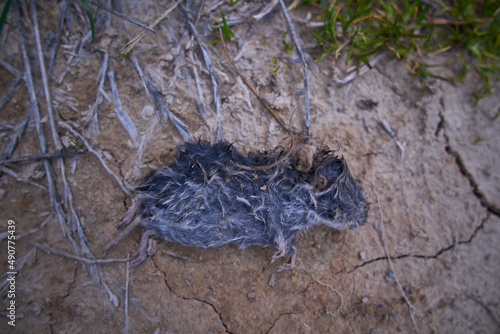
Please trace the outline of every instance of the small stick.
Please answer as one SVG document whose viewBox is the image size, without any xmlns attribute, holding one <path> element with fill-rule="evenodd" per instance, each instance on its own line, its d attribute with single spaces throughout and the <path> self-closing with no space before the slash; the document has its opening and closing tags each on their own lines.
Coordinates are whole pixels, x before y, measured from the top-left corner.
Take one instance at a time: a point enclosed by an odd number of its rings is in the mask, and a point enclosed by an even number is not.
<svg viewBox="0 0 500 334">
<path fill-rule="evenodd" d="M 122 13 L 109 8 L 98 3 L 96 3 L 92 1 L 88 1 L 88 3 L 93 5 L 110 13 L 116 16 L 128 21 L 132 23 L 155 34 L 157 33 L 156 31 L 149 27 L 126 15 Z"/>
<path fill-rule="evenodd" d="M 159 109 L 167 113 L 169 119 L 174 125 L 185 142 L 190 142 L 191 138 L 189 134 L 187 126 L 176 116 L 172 113 L 166 104 L 161 98 L 158 92 L 158 90 L 154 84 L 150 79 L 146 77 L 146 83 L 150 93 L 153 97 L 155 102 Z"/>
<path fill-rule="evenodd" d="M 46 155 L 46 141 L 43 132 L 43 127 L 41 121 L 33 80 L 31 73 L 31 68 L 25 44 L 22 22 L 21 5 L 18 1 L 17 5 L 18 9 L 18 20 L 21 49 L 25 66 L 25 79 L 30 97 L 30 101 L 35 122 L 35 126 L 38 134 L 39 143 L 42 153 Z M 49 191 L 51 206 L 55 209 L 62 233 L 66 235 L 63 215 L 56 196 L 56 191 L 54 181 L 52 177 L 52 169 L 48 160 L 44 160 L 44 166 L 46 174 Z"/>
<path fill-rule="evenodd" d="M 216 76 L 209 57 L 208 52 L 205 46 L 194 25 L 190 19 L 186 11 L 183 6 L 179 6 L 182 12 L 186 19 L 189 26 L 199 45 L 202 52 L 205 63 L 208 68 L 212 81 L 214 94 L 214 98 L 216 106 L 216 115 L 214 124 L 214 128 L 216 132 L 217 142 L 221 134 L 220 121 L 221 103 L 219 95 L 219 90 Z"/>
<path fill-rule="evenodd" d="M 416 323 L 413 315 L 414 307 L 409 300 L 400 282 L 397 277 L 396 272 L 393 265 L 392 260 L 389 254 L 385 241 L 385 236 L 383 220 L 383 215 L 378 194 L 374 187 L 373 190 L 376 196 L 381 222 L 380 220 L 381 232 L 381 239 L 383 247 L 390 265 L 393 274 L 396 282 L 408 306 L 411 319 L 414 327 L 417 329 Z"/>
<path fill-rule="evenodd" d="M 14 82 L 11 86 L 10 90 L 5 94 L 4 94 L 0 100 L 0 108 L 1 108 L 14 96 L 17 91 L 20 84 L 23 78 L 23 76 L 21 75 L 17 77 Z"/>
<path fill-rule="evenodd" d="M 195 25 L 197 24 L 201 15 L 201 13 L 205 3 L 205 0 L 202 0 L 197 13 L 195 21 Z"/>
<path fill-rule="evenodd" d="M 18 124 L 14 125 L 13 132 L 9 142 L 5 146 L 0 156 L 0 159 L 5 161 L 7 159 L 11 156 L 14 150 L 24 133 L 26 129 L 31 115 L 29 111 L 28 111 Z"/>
<path fill-rule="evenodd" d="M 254 19 L 258 21 L 264 17 L 272 11 L 278 2 L 278 0 L 272 0 L 261 12 L 253 16 Z"/>
<path fill-rule="evenodd" d="M 129 289 L 129 282 L 130 262 L 130 257 L 128 253 L 127 257 L 126 268 L 126 277 L 125 296 L 124 306 L 125 314 L 125 331 L 124 329 L 125 334 L 129 333 L 128 332 L 128 309 Z"/>
<path fill-rule="evenodd" d="M 47 188 L 37 183 L 30 180 L 24 179 L 18 174 L 10 169 L 0 165 L 0 172 L 4 173 L 16 179 L 16 181 L 21 182 L 26 182 L 30 184 L 46 191 L 48 189 Z"/>
<path fill-rule="evenodd" d="M 242 79 L 244 83 L 245 83 L 258 99 L 271 114 L 278 122 L 283 129 L 288 130 L 283 120 L 280 115 L 263 100 L 260 95 L 254 87 L 246 77 L 240 72 L 228 50 L 223 38 L 222 31 L 219 27 L 220 38 L 223 45 L 224 50 L 228 59 L 235 70 Z"/>
<path fill-rule="evenodd" d="M 132 139 L 136 140 L 134 139 L 137 137 L 138 133 L 134 123 L 128 114 L 123 108 L 119 95 L 113 72 L 112 70 L 107 73 L 109 79 L 112 92 L 115 105 L 116 106 L 115 111 L 121 123 Z"/>
<path fill-rule="evenodd" d="M 172 256 L 172 257 L 184 260 L 190 261 L 194 260 L 192 258 L 184 255 L 179 254 L 166 250 L 162 250 L 162 253 L 168 255 Z"/>
<path fill-rule="evenodd" d="M 0 65 L 2 66 L 8 71 L 12 74 L 14 75 L 12 76 L 18 77 L 22 76 L 22 72 L 19 71 L 12 66 L 4 60 L 2 59 L 0 59 Z"/>
<path fill-rule="evenodd" d="M 154 102 L 150 92 L 146 81 L 146 77 L 139 65 L 136 57 L 132 54 L 130 58 L 140 77 L 143 84 L 143 86 L 148 97 L 155 112 L 157 118 L 163 130 L 165 127 L 162 121 L 160 112 L 159 111 L 156 105 Z"/>
<path fill-rule="evenodd" d="M 193 72 L 196 90 L 196 100 L 198 108 L 199 111 L 202 118 L 204 119 L 204 113 L 205 113 L 203 105 L 204 101 L 203 100 L 203 93 L 201 89 L 201 86 L 199 82 L 199 77 L 198 73 L 194 59 L 192 52 L 190 50 L 189 55 L 189 57 L 191 61 L 192 65 L 190 66 Z"/>
<path fill-rule="evenodd" d="M 129 196 L 132 197 L 131 193 L 130 192 L 121 180 L 106 164 L 104 160 L 89 144 L 85 138 L 70 126 L 60 121 L 59 120 L 58 125 L 72 133 L 72 134 L 80 139 L 84 144 L 88 151 L 96 156 L 99 160 L 107 172 L 112 176 L 113 176 L 116 181 L 124 193 Z"/>
<path fill-rule="evenodd" d="M 83 262 L 87 264 L 109 263 L 122 262 L 128 262 L 129 260 L 128 258 L 124 259 L 91 259 L 83 257 L 73 254 L 57 249 L 49 247 L 45 245 L 33 242 L 30 242 L 32 245 L 49 253 L 55 254 L 64 257 L 69 258 Z"/>
<path fill-rule="evenodd" d="M 52 153 L 43 154 L 39 155 L 25 156 L 19 158 L 0 161 L 0 165 L 4 165 L 16 163 L 29 161 L 33 161 L 45 159 L 49 159 L 76 155 L 83 154 L 87 153 L 88 151 L 84 149 L 79 150 L 69 151 L 64 151 Z"/>
<path fill-rule="evenodd" d="M 330 289 L 339 295 L 341 302 L 340 306 L 337 309 L 337 313 L 343 306 L 343 296 L 338 290 L 334 288 L 330 285 L 322 282 L 318 279 L 315 279 L 315 281 L 319 284 L 329 288 Z"/>
<path fill-rule="evenodd" d="M 41 41 L 35 5 L 35 0 L 30 0 L 30 9 L 33 23 L 34 27 L 36 47 L 37 48 L 38 58 L 40 64 L 40 68 L 46 103 L 49 116 L 49 121 L 52 134 L 53 141 L 58 152 L 62 149 L 62 144 L 56 130 L 55 121 L 54 115 L 52 107 L 52 103 L 48 81 L 48 78 L 45 66 L 42 50 Z"/>
<path fill-rule="evenodd" d="M 61 14 L 58 25 L 54 47 L 51 56 L 50 61 L 49 59 L 48 73 L 51 73 L 53 65 L 54 64 L 57 53 L 59 47 L 60 39 L 62 33 L 62 29 L 64 21 L 67 11 L 67 3 L 65 0 L 62 5 L 61 12 Z"/>
<path fill-rule="evenodd" d="M 401 150 L 401 153 L 404 153 L 405 150 L 401 143 L 398 141 L 395 134 L 389 125 L 385 120 L 383 120 L 380 122 L 384 130 L 395 142 L 400 150 Z"/>
<path fill-rule="evenodd" d="M 182 0 L 178 0 L 173 6 L 168 9 L 159 17 L 151 24 L 149 26 L 151 29 L 156 26 L 156 25 L 167 17 L 179 4 Z M 130 53 L 133 48 L 143 37 L 147 35 L 148 31 L 143 31 L 137 36 L 128 43 L 126 48 L 124 52 L 126 54 Z"/>
<path fill-rule="evenodd" d="M 104 96 L 102 92 L 104 91 L 103 89 L 106 76 L 106 73 L 108 65 L 108 61 L 109 57 L 108 52 L 104 51 L 104 55 L 103 62 L 98 75 L 98 79 L 100 78 L 95 102 L 89 114 L 89 122 L 90 124 L 87 133 L 92 133 L 99 134 L 98 113 L 99 98 L 102 94 Z"/>
<path fill-rule="evenodd" d="M 283 13 L 287 22 L 300 59 L 302 63 L 303 72 L 304 76 L 304 82 L 305 94 L 304 98 L 305 108 L 305 115 L 304 134 L 306 138 L 306 144 L 309 145 L 310 143 L 309 135 L 310 123 L 310 112 L 309 89 L 309 82 L 308 76 L 307 65 L 305 61 L 304 56 L 300 47 L 300 43 L 296 33 L 292 22 L 289 16 L 285 5 L 283 0 L 278 0 L 280 4 Z"/>
</svg>

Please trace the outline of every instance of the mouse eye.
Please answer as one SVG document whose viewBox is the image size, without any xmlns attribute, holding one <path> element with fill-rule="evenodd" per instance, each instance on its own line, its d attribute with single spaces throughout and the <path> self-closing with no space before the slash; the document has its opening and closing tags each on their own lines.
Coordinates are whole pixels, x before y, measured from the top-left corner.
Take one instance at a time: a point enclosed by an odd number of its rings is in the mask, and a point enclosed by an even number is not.
<svg viewBox="0 0 500 334">
<path fill-rule="evenodd" d="M 323 175 L 320 174 L 316 176 L 313 182 L 313 187 L 314 185 L 315 189 L 320 190 L 324 189 L 327 184 L 327 180 L 326 179 Z"/>
</svg>

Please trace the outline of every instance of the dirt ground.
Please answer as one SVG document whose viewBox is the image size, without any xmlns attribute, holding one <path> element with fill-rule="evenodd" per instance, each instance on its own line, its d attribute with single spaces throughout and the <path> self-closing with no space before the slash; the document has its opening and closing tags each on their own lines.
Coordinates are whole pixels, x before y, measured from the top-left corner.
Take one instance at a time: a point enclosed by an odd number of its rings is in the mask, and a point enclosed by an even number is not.
<svg viewBox="0 0 500 334">
<path fill-rule="evenodd" d="M 61 227 L 51 204 L 44 164 L 41 160 L 4 165 L 0 179 L 1 271 L 7 273 L 8 221 L 15 220 L 15 251 L 16 265 L 15 298 L 2 294 L 0 332 L 39 333 L 167 333 L 210 332 L 251 333 L 499 333 L 500 327 L 500 122 L 492 120 L 500 107 L 500 89 L 493 82 L 494 93 L 475 105 L 471 94 L 481 81 L 472 71 L 461 84 L 431 79 L 425 82 L 432 92 L 422 90 L 422 80 L 410 76 L 404 62 L 389 54 L 380 54 L 373 69 L 347 83 L 338 83 L 350 72 L 341 59 L 313 62 L 321 53 L 311 35 L 315 30 L 306 24 L 313 9 L 307 7 L 290 12 L 303 44 L 309 71 L 311 107 L 311 133 L 315 142 L 339 149 L 371 204 L 368 225 L 339 234 L 327 228 L 312 228 L 296 237 L 297 263 L 294 269 L 278 273 L 278 262 L 264 272 L 274 252 L 273 248 L 228 246 L 206 249 L 185 247 L 161 241 L 155 255 L 127 274 L 126 262 L 91 263 L 69 257 L 68 253 L 87 259 L 124 259 L 138 250 L 141 229 L 137 229 L 104 255 L 101 249 L 118 234 L 114 228 L 132 201 L 93 152 L 51 160 L 57 195 L 66 220 Z M 57 56 L 48 80 L 57 130 L 66 151 L 84 148 L 83 141 L 56 122 L 61 121 L 87 137 L 88 144 L 120 180 L 133 187 L 152 169 L 164 166 L 173 161 L 177 145 L 185 141 L 171 121 L 164 119 L 165 129 L 161 127 L 131 57 L 120 57 L 124 43 L 144 30 L 109 14 L 97 31 L 96 42 L 84 41 L 79 49 L 73 47 L 89 33 L 79 1 L 68 5 Z M 271 106 L 298 131 L 304 129 L 303 74 L 296 52 L 284 52 L 282 39 L 292 45 L 288 27 L 278 6 L 261 20 L 251 17 L 265 8 L 260 1 L 239 1 L 232 9 L 227 2 L 205 1 L 195 25 L 204 44 L 218 38 L 207 23 L 208 14 L 219 17 L 222 8 L 237 40 L 226 42 L 238 67 Z M 168 108 L 185 124 L 192 139 L 216 140 L 214 87 L 198 43 L 178 7 L 133 49 L 142 72 L 152 80 Z M 206 47 L 220 88 L 222 137 L 244 152 L 270 150 L 287 141 L 288 133 L 266 111 L 229 63 L 221 43 Z M 14 94 L 0 111 L 0 139 L 4 152 L 21 121 L 32 111 L 26 82 L 15 85 L 18 73 L 26 71 L 20 44 L 17 7 L 14 3 L 0 38 L 0 58 L 16 69 L 12 72 L 0 65 L 0 93 L 5 94 L 14 88 Z M 48 152 L 55 152 L 29 6 L 22 6 L 23 29 Z M 37 14 L 45 65 L 49 63 L 64 2 L 37 1 Z M 124 13 L 148 24 L 175 3 L 170 1 L 123 1 Z M 124 128 L 117 113 L 108 74 L 100 92 L 98 73 L 107 58 L 106 72 L 113 71 L 121 103 L 138 131 L 134 139 Z M 32 115 L 10 158 L 42 154 Z M 453 51 L 429 58 L 443 75 L 456 75 Z M 15 328 L 9 325 L 7 305 L 15 299 Z M 366 99 L 379 103 L 368 110 L 358 101 Z M 91 110 L 98 99 L 97 123 L 92 123 Z M 394 139 L 383 129 L 382 120 L 394 130 Z M 93 9 L 96 19 L 107 13 Z M 61 162 L 68 185 L 65 193 Z M 200 2 L 194 3 L 193 13 L 198 14 Z M 88 131 L 91 126 L 98 126 L 98 133 Z M 392 259 L 392 269 L 383 245 Z M 4 294 L 10 285 L 2 285 Z"/>
</svg>

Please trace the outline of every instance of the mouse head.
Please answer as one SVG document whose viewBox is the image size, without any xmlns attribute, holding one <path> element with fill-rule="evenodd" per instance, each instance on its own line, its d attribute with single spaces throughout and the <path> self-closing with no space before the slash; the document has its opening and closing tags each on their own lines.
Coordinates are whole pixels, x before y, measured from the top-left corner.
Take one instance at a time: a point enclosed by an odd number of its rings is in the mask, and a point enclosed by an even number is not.
<svg viewBox="0 0 500 334">
<path fill-rule="evenodd" d="M 369 205 L 364 196 L 361 187 L 357 185 L 349 171 L 345 160 L 324 152 L 323 153 L 323 158 L 316 169 L 312 183 L 313 189 L 312 194 L 315 199 L 317 218 L 318 223 L 324 224 L 339 230 L 343 230 L 349 228 L 353 229 L 365 225 L 367 220 Z"/>
</svg>

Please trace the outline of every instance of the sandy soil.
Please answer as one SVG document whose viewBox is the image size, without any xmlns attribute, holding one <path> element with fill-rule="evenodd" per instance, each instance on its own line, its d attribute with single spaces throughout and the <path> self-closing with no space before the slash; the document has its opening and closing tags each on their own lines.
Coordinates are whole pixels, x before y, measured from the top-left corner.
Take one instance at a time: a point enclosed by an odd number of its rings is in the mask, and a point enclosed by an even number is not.
<svg viewBox="0 0 500 334">
<path fill-rule="evenodd" d="M 137 229 L 104 256 L 100 250 L 117 235 L 114 227 L 132 201 L 93 153 L 51 160 L 58 199 L 67 217 L 62 229 L 50 203 L 44 164 L 40 161 L 5 165 L 18 176 L 3 173 L 0 179 L 1 232 L 7 231 L 8 219 L 16 222 L 16 327 L 8 326 L 7 307 L 11 299 L 3 295 L 0 324 L 1 332 L 38 333 L 108 333 L 113 332 L 154 333 L 220 332 L 241 333 L 414 333 L 494 333 L 500 331 L 500 122 L 492 120 L 500 106 L 499 89 L 475 105 L 471 96 L 480 79 L 471 72 L 463 83 L 427 80 L 432 93 L 422 91 L 420 79 L 409 76 L 404 62 L 385 53 L 371 71 L 346 84 L 336 83 L 348 73 L 342 61 L 312 62 L 320 53 L 305 22 L 310 7 L 290 13 L 303 42 L 309 69 L 311 104 L 311 133 L 317 142 L 339 149 L 372 205 L 367 226 L 339 234 L 326 228 L 313 228 L 297 236 L 297 267 L 280 273 L 276 263 L 264 272 L 275 250 L 253 246 L 241 250 L 233 245 L 209 249 L 191 248 L 161 241 L 156 254 L 127 275 L 126 262 L 90 264 L 38 248 L 36 244 L 88 258 L 122 259 L 138 250 L 141 230 Z M 125 41 L 143 30 L 114 17 L 97 31 L 97 43 L 85 42 L 76 52 L 72 47 L 88 33 L 81 8 L 70 4 L 54 68 L 48 78 L 56 121 L 63 121 L 79 132 L 121 181 L 134 186 L 152 169 L 171 163 L 177 146 L 184 140 L 170 120 L 161 128 L 131 57 L 120 57 Z M 232 9 L 224 2 L 206 1 L 196 26 L 205 44 L 217 38 L 208 25 L 206 12 L 218 17 L 223 9 L 227 19 L 241 19 L 232 28 L 237 40 L 227 43 L 238 67 L 287 123 L 292 118 L 295 130 L 303 130 L 303 92 L 302 70 L 296 54 L 283 51 L 283 39 L 292 44 L 285 21 L 278 8 L 259 21 L 250 17 L 263 9 L 262 3 L 241 1 Z M 143 71 L 154 82 L 168 108 L 185 124 L 192 138 L 215 140 L 215 106 L 212 82 L 199 47 L 178 8 L 133 50 Z M 286 141 L 287 133 L 265 110 L 236 73 L 226 57 L 221 42 L 207 48 L 220 88 L 222 137 L 244 152 L 269 150 Z M 42 83 L 32 22 L 28 7 L 24 7 L 23 26 L 48 152 L 55 152 Z M 26 85 L 23 81 L 0 113 L 0 138 L 4 150 L 15 131 L 9 126 L 18 124 L 32 110 Z M 22 73 L 25 69 L 20 46 L 17 11 L 14 5 L 1 37 L 0 58 Z M 62 5 L 43 1 L 37 9 L 46 65 L 51 53 Z M 109 57 L 107 71 L 113 71 L 120 99 L 139 135 L 133 139 L 118 119 L 107 74 L 100 96 L 98 75 L 106 53 Z M 124 2 L 124 12 L 142 22 L 151 22 L 173 2 Z M 11 157 L 41 154 L 33 116 Z M 77 149 L 82 141 L 63 127 L 56 126 L 66 151 Z M 0 91 L 3 95 L 13 87 L 17 76 L 0 65 Z M 90 111 L 98 96 L 98 133 L 88 132 Z M 0 240 L 2 272 L 7 272 L 7 233 Z M 438 64 L 450 64 L 453 52 L 428 59 Z M 71 203 L 65 200 L 61 163 L 72 195 Z M 379 103 L 371 109 L 361 109 L 359 101 L 367 98 Z M 380 124 L 384 120 L 396 132 L 392 139 Z M 456 73 L 456 67 L 437 68 L 448 76 Z M 71 220 L 70 205 L 79 219 Z M 276 75 L 269 69 L 281 66 Z M 384 246 L 392 259 L 392 270 Z M 203 105 L 203 117 L 196 101 Z"/>
</svg>

